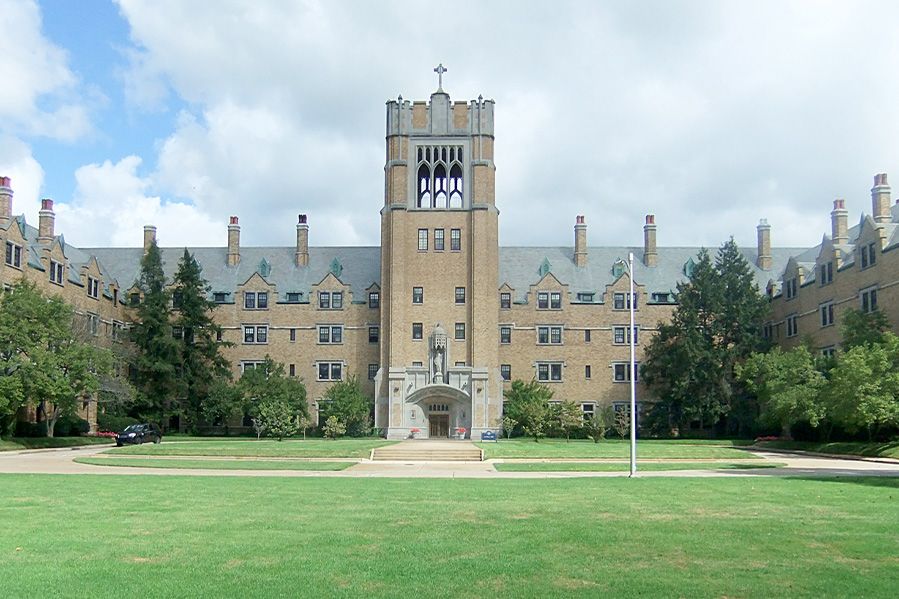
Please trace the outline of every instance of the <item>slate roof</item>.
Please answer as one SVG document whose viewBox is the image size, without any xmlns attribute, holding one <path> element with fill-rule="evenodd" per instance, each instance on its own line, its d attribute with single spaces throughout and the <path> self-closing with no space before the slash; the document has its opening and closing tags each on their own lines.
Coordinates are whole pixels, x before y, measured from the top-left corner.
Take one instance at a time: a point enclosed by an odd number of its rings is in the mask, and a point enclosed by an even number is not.
<svg viewBox="0 0 899 599">
<path fill-rule="evenodd" d="M 515 290 L 514 301 L 525 301 L 529 286 L 542 280 L 541 265 L 548 261 L 550 272 L 561 282 L 568 285 L 572 300 L 580 293 L 594 293 L 598 302 L 606 286 L 618 279 L 612 268 L 618 259 L 626 260 L 629 251 L 635 254 L 635 281 L 647 288 L 648 293 L 674 292 L 678 283 L 687 280 L 685 265 L 699 253 L 699 247 L 659 247 L 657 266 L 650 268 L 642 264 L 643 247 L 589 247 L 587 267 L 576 267 L 573 258 L 573 247 L 555 246 L 551 247 L 499 247 L 499 285 L 507 284 Z M 282 293 L 303 293 L 307 298 L 312 286 L 328 276 L 335 259 L 341 267 L 340 280 L 351 288 L 355 301 L 366 301 L 365 291 L 373 284 L 380 284 L 380 248 L 371 246 L 349 247 L 310 247 L 308 267 L 294 266 L 295 247 L 286 247 L 241 247 L 241 262 L 235 267 L 227 267 L 227 248 L 188 248 L 200 263 L 213 292 L 231 293 L 256 273 L 271 269 L 264 278 Z M 69 280 L 80 285 L 80 269 L 96 256 L 105 282 L 104 293 L 109 295 L 109 283 L 116 281 L 121 289 L 129 289 L 138 279 L 142 248 L 79 248 L 66 244 L 63 237 L 58 236 L 70 265 Z M 816 260 L 821 248 L 820 244 L 810 248 L 772 248 L 772 269 L 765 271 L 756 267 L 757 248 L 740 248 L 751 267 L 759 289 L 763 291 L 771 280 L 779 290 L 784 270 L 791 256 L 806 269 L 806 283 L 814 281 Z M 18 216 L 7 226 L 20 226 L 27 241 L 28 265 L 42 269 L 39 258 L 43 245 L 37 242 L 38 231 Z M 892 207 L 893 222 L 883 225 L 887 233 L 885 250 L 899 247 L 899 204 Z M 166 276 L 172 279 L 184 248 L 161 248 Z M 849 243 L 839 247 L 845 252 L 844 265 L 854 264 L 856 243 L 861 227 L 859 223 L 848 230 Z M 713 255 L 717 248 L 709 248 Z"/>
</svg>

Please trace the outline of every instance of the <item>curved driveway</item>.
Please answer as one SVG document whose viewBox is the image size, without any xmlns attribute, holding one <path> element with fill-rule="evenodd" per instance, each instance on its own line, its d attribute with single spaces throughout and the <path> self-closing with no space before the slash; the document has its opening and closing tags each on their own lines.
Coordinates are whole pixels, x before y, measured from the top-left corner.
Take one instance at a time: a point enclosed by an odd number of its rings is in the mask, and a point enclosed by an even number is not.
<svg viewBox="0 0 899 599">
<path fill-rule="evenodd" d="M 334 477 L 338 478 L 361 477 L 489 478 L 494 479 L 541 478 L 618 477 L 626 476 L 628 472 L 497 472 L 492 461 L 480 462 L 372 462 L 364 459 L 344 471 L 296 471 L 173 469 L 100 466 L 75 463 L 74 458 L 97 455 L 110 446 L 87 446 L 75 448 L 5 452 L 0 453 L 0 473 L 71 474 L 129 474 L 183 476 L 223 476 Z M 899 461 L 879 461 L 812 456 L 792 453 L 771 453 L 759 451 L 754 455 L 776 462 L 786 464 L 783 468 L 756 469 L 743 471 L 707 471 L 697 470 L 638 472 L 641 477 L 679 477 L 850 476 L 878 476 L 899 477 Z"/>
</svg>

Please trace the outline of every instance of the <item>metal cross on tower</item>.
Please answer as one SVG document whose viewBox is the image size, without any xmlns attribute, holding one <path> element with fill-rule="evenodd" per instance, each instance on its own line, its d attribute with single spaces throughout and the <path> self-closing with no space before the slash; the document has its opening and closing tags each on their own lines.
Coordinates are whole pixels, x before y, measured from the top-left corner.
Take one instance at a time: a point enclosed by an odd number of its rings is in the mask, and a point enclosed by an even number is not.
<svg viewBox="0 0 899 599">
<path fill-rule="evenodd" d="M 434 70 L 438 75 L 438 91 L 442 91 L 442 75 L 449 70 L 440 63 Z"/>
</svg>

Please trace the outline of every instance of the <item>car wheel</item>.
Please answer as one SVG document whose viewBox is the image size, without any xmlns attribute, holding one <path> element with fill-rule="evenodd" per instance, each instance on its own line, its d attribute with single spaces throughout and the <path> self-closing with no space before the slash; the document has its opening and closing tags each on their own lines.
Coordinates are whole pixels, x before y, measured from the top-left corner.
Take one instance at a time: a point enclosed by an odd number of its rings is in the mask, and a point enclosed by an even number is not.
<svg viewBox="0 0 899 599">
<path fill-rule="evenodd" d="M 161 443 L 161 437 L 157 436 L 154 440 L 154 444 L 157 444 Z"/>
<path fill-rule="evenodd" d="M 117 441 L 116 444 L 117 447 L 121 447 L 124 445 L 121 442 Z"/>
<path fill-rule="evenodd" d="M 141 438 L 137 439 L 137 444 L 143 444 L 144 440 L 143 437 L 139 437 Z"/>
</svg>

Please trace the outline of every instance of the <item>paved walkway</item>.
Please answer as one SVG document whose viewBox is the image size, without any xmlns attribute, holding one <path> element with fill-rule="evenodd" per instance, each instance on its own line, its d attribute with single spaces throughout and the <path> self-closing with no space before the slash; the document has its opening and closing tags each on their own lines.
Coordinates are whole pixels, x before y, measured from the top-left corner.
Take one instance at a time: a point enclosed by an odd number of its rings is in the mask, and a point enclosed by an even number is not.
<svg viewBox="0 0 899 599">
<path fill-rule="evenodd" d="M 550 478 L 618 477 L 627 476 L 627 472 L 499 472 L 494 469 L 492 461 L 480 462 L 373 462 L 365 460 L 343 471 L 292 471 L 169 469 L 99 466 L 75 463 L 74 458 L 93 456 L 107 450 L 108 446 L 88 446 L 77 448 L 0 452 L 0 473 L 81 474 L 121 475 L 126 474 L 179 476 L 320 477 L 348 478 L 385 477 L 523 479 Z M 707 471 L 696 470 L 640 472 L 638 463 L 638 477 L 687 477 L 840 476 L 874 476 L 899 477 L 899 464 L 758 451 L 752 454 L 771 461 L 786 464 L 785 468 L 771 468 L 747 470 Z"/>
</svg>

